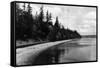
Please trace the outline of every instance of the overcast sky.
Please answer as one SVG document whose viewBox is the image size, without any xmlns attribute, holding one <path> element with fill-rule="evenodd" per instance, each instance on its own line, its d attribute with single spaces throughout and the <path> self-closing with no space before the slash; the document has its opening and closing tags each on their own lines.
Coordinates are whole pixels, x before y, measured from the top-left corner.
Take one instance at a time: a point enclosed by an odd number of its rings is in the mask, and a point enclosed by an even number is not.
<svg viewBox="0 0 100 68">
<path fill-rule="evenodd" d="M 44 14 L 47 10 L 52 13 L 52 20 L 54 23 L 57 15 L 58 17 L 60 22 L 65 28 L 69 28 L 73 30 L 77 30 L 81 35 L 95 35 L 96 33 L 96 8 L 94 7 L 85 7 L 71 6 L 63 6 L 59 5 L 61 6 L 57 5 L 51 5 L 37 4 L 31 4 L 32 9 L 32 13 L 33 15 L 37 12 L 35 11 L 39 12 L 41 6 L 43 5 L 44 7 Z M 20 4 L 21 9 L 22 7 L 22 5 L 24 4 Z M 27 7 L 27 4 L 26 5 Z"/>
</svg>

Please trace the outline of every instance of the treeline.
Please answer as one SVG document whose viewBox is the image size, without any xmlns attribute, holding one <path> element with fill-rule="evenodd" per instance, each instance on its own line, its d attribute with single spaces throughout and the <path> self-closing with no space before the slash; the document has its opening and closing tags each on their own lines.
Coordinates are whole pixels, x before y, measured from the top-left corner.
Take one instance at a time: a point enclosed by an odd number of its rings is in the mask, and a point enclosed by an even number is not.
<svg viewBox="0 0 100 68">
<path fill-rule="evenodd" d="M 40 11 L 33 14 L 36 14 L 34 15 L 33 16 L 32 11 L 34 11 L 30 5 L 30 3 L 26 6 L 25 2 L 23 5 L 23 9 L 20 8 L 18 4 L 16 4 L 16 24 L 15 22 L 16 26 L 15 24 L 16 34 L 16 40 L 20 39 L 21 40 L 33 39 L 38 41 L 42 40 L 43 41 L 54 41 L 68 39 L 79 38 L 81 37 L 79 33 L 77 31 L 73 31 L 69 29 L 65 29 L 64 26 L 59 23 L 59 20 L 57 16 L 56 19 L 54 26 L 52 20 L 52 14 L 47 10 L 48 11 L 44 14 L 43 6 L 40 7 Z"/>
</svg>

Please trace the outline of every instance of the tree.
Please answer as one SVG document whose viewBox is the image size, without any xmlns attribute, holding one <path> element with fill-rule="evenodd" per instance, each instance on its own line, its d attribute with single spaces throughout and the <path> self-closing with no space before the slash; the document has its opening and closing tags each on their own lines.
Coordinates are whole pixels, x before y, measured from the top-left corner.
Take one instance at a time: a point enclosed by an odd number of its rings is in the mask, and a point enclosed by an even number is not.
<svg viewBox="0 0 100 68">
<path fill-rule="evenodd" d="M 19 5 L 16 4 L 16 37 L 19 38 L 26 40 L 25 39 L 25 38 L 29 38 L 32 37 L 32 33 L 33 21 L 34 23 L 33 17 L 31 13 L 32 9 L 31 11 L 31 7 L 29 3 L 27 7 L 28 10 L 26 12 L 25 7 L 26 9 L 25 4 L 24 2 L 23 7 L 23 9 L 21 9 L 20 10 Z"/>
<path fill-rule="evenodd" d="M 41 6 L 40 9 L 39 20 L 40 23 L 43 23 L 44 15 L 43 10 L 43 6 Z"/>
<path fill-rule="evenodd" d="M 46 21 L 48 24 L 49 18 L 49 14 L 47 9 L 46 16 Z"/>
<path fill-rule="evenodd" d="M 47 23 L 51 21 L 52 19 L 51 20 L 52 16 L 51 13 L 47 12 L 49 11 L 47 9 L 46 16 L 46 21 Z"/>
<path fill-rule="evenodd" d="M 60 26 L 59 21 L 57 16 L 56 18 L 56 22 L 55 20 L 54 28 L 58 31 L 60 28 Z"/>
<path fill-rule="evenodd" d="M 16 24 L 15 22 L 16 26 L 15 24 L 16 36 L 15 35 L 16 39 L 19 39 L 23 38 L 23 34 L 22 31 L 23 33 L 22 26 L 22 20 L 23 20 L 22 16 L 23 12 L 20 8 L 18 3 L 16 3 Z"/>
<path fill-rule="evenodd" d="M 28 13 L 31 14 L 32 10 L 32 6 L 31 8 L 30 3 L 28 3 L 27 10 L 28 8 Z"/>
</svg>

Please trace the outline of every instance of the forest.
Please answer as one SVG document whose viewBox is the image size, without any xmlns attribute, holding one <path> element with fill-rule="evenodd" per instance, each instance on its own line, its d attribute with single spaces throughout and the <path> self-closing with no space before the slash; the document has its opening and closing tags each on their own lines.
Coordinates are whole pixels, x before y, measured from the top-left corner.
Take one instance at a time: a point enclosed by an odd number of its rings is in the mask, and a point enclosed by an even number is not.
<svg viewBox="0 0 100 68">
<path fill-rule="evenodd" d="M 52 17 L 52 13 L 51 13 L 47 10 L 45 14 L 43 9 L 44 7 L 45 6 L 41 6 L 39 12 L 35 12 L 34 15 L 32 14 L 33 13 L 31 12 L 35 10 L 32 10 L 32 6 L 31 6 L 29 2 L 27 6 L 26 6 L 24 2 L 23 4 L 23 9 L 20 8 L 18 4 L 16 4 L 16 17 L 15 28 L 16 32 L 15 34 L 16 40 L 25 40 L 32 39 L 36 41 L 53 41 L 64 40 L 77 38 L 81 38 L 81 36 L 76 30 L 72 30 L 69 28 L 66 29 L 60 22 L 59 24 L 59 18 L 57 15 L 56 20 L 53 25 Z M 67 24 L 67 21 L 66 22 Z"/>
</svg>

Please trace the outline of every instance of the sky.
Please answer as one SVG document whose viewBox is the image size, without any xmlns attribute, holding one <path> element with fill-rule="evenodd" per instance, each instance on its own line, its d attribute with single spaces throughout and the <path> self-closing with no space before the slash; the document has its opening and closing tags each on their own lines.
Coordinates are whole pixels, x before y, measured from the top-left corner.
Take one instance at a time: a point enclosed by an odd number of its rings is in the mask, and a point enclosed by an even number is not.
<svg viewBox="0 0 100 68">
<path fill-rule="evenodd" d="M 87 7 L 73 6 L 68 6 L 54 5 L 38 4 L 32 4 L 30 5 L 32 8 L 32 14 L 35 15 L 36 14 L 36 10 L 39 14 L 40 7 L 43 5 L 44 9 L 43 7 L 44 11 L 44 14 L 45 12 L 46 14 L 47 10 L 52 14 L 52 20 L 54 24 L 56 17 L 57 15 L 59 19 L 59 21 L 65 28 L 68 28 L 72 30 L 76 30 L 82 35 L 96 35 L 96 8 L 94 7 Z M 23 3 L 18 4 L 20 5 L 20 8 L 24 8 L 22 7 L 23 5 Z M 27 7 L 27 4 L 26 5 Z"/>
</svg>

